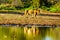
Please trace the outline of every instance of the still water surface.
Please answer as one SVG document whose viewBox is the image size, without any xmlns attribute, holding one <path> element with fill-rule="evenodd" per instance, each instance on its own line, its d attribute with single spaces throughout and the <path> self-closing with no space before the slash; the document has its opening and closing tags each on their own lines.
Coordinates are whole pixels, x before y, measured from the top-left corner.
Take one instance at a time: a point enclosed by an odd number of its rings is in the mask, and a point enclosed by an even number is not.
<svg viewBox="0 0 60 40">
<path fill-rule="evenodd" d="M 6 27 L 0 26 L 0 40 L 60 40 L 60 28 L 58 27 L 53 28 L 51 27 L 18 27 L 14 26 L 14 27 L 9 26 L 11 27 Z"/>
</svg>

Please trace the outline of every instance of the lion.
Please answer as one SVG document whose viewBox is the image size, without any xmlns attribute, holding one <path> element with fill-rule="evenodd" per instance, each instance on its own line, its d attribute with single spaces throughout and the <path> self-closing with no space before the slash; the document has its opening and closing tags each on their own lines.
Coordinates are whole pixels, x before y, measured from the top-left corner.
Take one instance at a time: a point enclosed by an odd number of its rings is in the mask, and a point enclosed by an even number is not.
<svg viewBox="0 0 60 40">
<path fill-rule="evenodd" d="M 27 15 L 28 14 L 28 10 L 25 10 L 25 14 L 23 15 Z"/>
<path fill-rule="evenodd" d="M 25 15 L 31 15 L 35 12 L 33 10 L 25 10 Z"/>
<path fill-rule="evenodd" d="M 40 10 L 36 9 L 32 10 L 25 10 L 25 15 L 30 15 L 35 16 L 39 14 L 40 14 Z"/>
<path fill-rule="evenodd" d="M 39 15 L 40 14 L 40 10 L 39 9 L 35 9 L 34 12 L 34 16 Z"/>
</svg>

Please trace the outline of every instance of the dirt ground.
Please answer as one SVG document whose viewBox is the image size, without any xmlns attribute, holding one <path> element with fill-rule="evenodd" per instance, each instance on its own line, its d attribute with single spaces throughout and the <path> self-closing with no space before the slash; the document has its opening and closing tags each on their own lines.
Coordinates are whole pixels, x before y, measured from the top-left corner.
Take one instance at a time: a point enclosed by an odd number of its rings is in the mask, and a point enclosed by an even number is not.
<svg viewBox="0 0 60 40">
<path fill-rule="evenodd" d="M 18 14 L 0 14 L 0 24 L 39 24 L 44 25 L 42 24 L 51 25 L 60 25 L 60 16 L 47 16 L 39 15 L 41 16 L 32 17 L 31 15 L 27 16 L 22 15 Z"/>
</svg>

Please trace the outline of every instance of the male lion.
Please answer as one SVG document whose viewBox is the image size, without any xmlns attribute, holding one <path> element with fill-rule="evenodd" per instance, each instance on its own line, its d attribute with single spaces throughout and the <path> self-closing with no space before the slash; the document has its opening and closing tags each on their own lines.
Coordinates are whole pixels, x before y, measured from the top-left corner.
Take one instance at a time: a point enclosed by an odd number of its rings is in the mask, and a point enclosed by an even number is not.
<svg viewBox="0 0 60 40">
<path fill-rule="evenodd" d="M 34 13 L 34 11 L 32 10 L 25 10 L 25 15 L 33 15 Z"/>
<path fill-rule="evenodd" d="M 30 15 L 35 16 L 40 14 L 40 10 L 36 9 L 32 10 L 25 10 L 25 15 Z"/>
</svg>

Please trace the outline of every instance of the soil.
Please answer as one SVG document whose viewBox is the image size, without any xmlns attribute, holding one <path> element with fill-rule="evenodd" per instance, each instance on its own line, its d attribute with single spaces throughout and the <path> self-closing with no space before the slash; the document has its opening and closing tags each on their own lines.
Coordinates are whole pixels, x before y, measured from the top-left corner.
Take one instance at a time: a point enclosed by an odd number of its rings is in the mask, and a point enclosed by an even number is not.
<svg viewBox="0 0 60 40">
<path fill-rule="evenodd" d="M 49 15 L 38 15 L 35 17 L 33 17 L 30 15 L 27 16 L 18 14 L 2 14 L 1 12 L 0 17 L 0 24 L 34 24 L 47 25 L 60 25 L 60 16 L 56 16 L 54 15 L 55 16 Z"/>
</svg>

